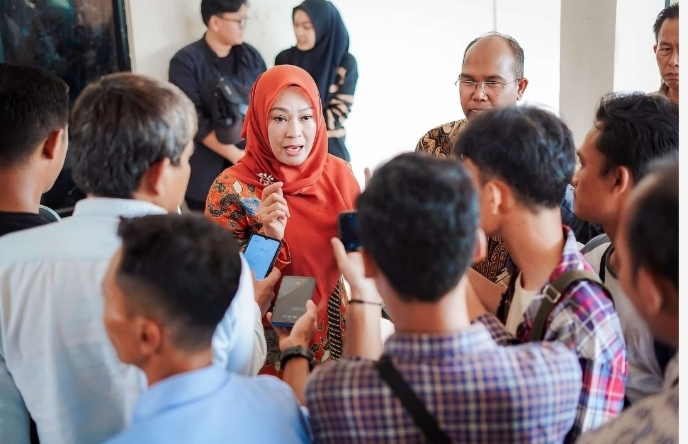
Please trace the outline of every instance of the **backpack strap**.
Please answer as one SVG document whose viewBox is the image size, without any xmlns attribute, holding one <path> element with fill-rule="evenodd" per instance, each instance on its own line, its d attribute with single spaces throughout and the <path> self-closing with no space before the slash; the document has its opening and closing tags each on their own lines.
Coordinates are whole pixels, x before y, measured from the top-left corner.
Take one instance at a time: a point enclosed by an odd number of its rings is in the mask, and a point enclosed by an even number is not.
<svg viewBox="0 0 688 444">
<path fill-rule="evenodd" d="M 600 287 L 607 295 L 611 300 L 611 294 L 596 274 L 585 270 L 568 270 L 560 275 L 557 279 L 545 286 L 543 299 L 535 317 L 530 334 L 530 341 L 542 341 L 546 330 L 546 322 L 551 312 L 562 296 L 571 285 L 582 280 L 586 280 L 594 283 Z"/>
<path fill-rule="evenodd" d="M 389 356 L 383 355 L 379 360 L 375 362 L 375 367 L 381 377 L 389 386 L 393 392 L 400 400 L 406 410 L 423 433 L 428 442 L 434 444 L 451 444 L 451 440 L 447 434 L 441 430 L 438 422 L 426 408 L 423 402 L 414 392 L 395 367 Z"/>
</svg>

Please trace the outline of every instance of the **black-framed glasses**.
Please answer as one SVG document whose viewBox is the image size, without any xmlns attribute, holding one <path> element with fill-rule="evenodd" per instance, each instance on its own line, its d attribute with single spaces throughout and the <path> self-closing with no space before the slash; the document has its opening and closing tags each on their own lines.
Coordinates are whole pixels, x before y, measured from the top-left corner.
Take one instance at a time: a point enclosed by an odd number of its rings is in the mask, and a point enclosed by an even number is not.
<svg viewBox="0 0 688 444">
<path fill-rule="evenodd" d="M 215 15 L 222 20 L 232 22 L 238 23 L 241 29 L 245 28 L 248 22 L 249 22 L 249 18 L 245 18 L 239 19 L 227 18 L 219 15 Z"/>
<path fill-rule="evenodd" d="M 477 86 L 480 85 L 483 93 L 487 95 L 498 95 L 509 85 L 519 81 L 522 78 L 518 78 L 510 82 L 506 83 L 495 81 L 477 82 L 470 80 L 463 80 L 459 77 L 455 83 L 455 87 L 458 85 L 460 93 L 473 94 L 475 91 Z"/>
</svg>

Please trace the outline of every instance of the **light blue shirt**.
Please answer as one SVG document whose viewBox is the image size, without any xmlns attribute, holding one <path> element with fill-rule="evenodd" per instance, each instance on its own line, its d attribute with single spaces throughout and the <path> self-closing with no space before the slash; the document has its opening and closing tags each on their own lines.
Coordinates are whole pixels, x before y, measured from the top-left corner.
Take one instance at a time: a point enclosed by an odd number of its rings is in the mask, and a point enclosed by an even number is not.
<svg viewBox="0 0 688 444">
<path fill-rule="evenodd" d="M 25 444 L 29 442 L 28 411 L 36 422 L 41 444 L 91 444 L 104 441 L 128 427 L 135 403 L 146 384 L 144 375 L 137 367 L 121 363 L 107 336 L 102 320 L 102 280 L 111 257 L 122 243 L 116 232 L 121 217 L 134 217 L 152 214 L 164 214 L 165 210 L 150 203 L 136 200 L 89 198 L 78 202 L 73 216 L 62 221 L 0 237 L 0 443 Z M 253 280 L 246 262 L 243 258 L 239 289 L 213 337 L 214 362 L 233 372 L 254 376 L 265 360 L 266 350 L 263 329 L 253 289 Z"/>
<path fill-rule="evenodd" d="M 213 365 L 200 370 L 173 376 L 155 384 L 141 395 L 135 407 L 132 426 L 111 440 L 106 444 L 152 444 L 159 443 L 170 444 L 217 443 L 286 444 L 311 442 L 310 428 L 293 392 L 283 381 L 271 376 L 246 377 L 228 373 L 221 368 Z"/>
</svg>

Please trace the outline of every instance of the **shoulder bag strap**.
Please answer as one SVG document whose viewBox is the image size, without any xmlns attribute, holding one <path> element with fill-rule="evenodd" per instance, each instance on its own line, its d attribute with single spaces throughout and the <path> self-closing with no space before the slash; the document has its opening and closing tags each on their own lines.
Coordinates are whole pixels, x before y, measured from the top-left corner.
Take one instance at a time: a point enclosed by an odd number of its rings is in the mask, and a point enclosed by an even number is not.
<svg viewBox="0 0 688 444">
<path fill-rule="evenodd" d="M 437 421 L 428 411 L 422 402 L 403 378 L 393 364 L 389 356 L 383 355 L 379 360 L 375 362 L 375 368 L 379 372 L 380 376 L 389 386 L 393 392 L 400 400 L 407 411 L 411 416 L 416 424 L 421 430 L 429 442 L 433 444 L 450 444 L 451 440 L 446 433 L 441 430 Z"/>
<path fill-rule="evenodd" d="M 546 286 L 544 296 L 535 318 L 533 322 L 533 326 L 530 333 L 530 341 L 539 341 L 543 340 L 546 328 L 547 319 L 552 310 L 569 287 L 576 282 L 583 280 L 591 281 L 599 286 L 607 295 L 611 299 L 610 293 L 596 274 L 585 270 L 570 270 L 565 272 L 552 282 Z"/>
</svg>

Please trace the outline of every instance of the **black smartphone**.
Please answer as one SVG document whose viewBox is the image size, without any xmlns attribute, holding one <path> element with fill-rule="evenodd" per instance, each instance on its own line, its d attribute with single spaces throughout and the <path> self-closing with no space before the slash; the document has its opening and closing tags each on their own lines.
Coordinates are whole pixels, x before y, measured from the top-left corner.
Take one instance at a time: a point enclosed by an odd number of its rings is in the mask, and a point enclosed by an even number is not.
<svg viewBox="0 0 688 444">
<path fill-rule="evenodd" d="M 359 251 L 361 244 L 358 236 L 357 211 L 347 211 L 339 214 L 338 221 L 338 230 L 339 238 L 343 244 L 346 251 Z"/>
<path fill-rule="evenodd" d="M 315 289 L 316 281 L 314 277 L 292 276 L 283 276 L 280 287 L 274 307 L 271 320 L 272 324 L 278 327 L 285 327 L 289 328 L 293 326 L 297 319 L 301 317 L 306 311 L 306 302 L 312 298 Z"/>
<path fill-rule="evenodd" d="M 257 280 L 262 280 L 269 274 L 279 253 L 282 244 L 279 240 L 256 233 L 252 233 L 250 237 L 246 248 L 243 255 L 246 259 Z"/>
</svg>

